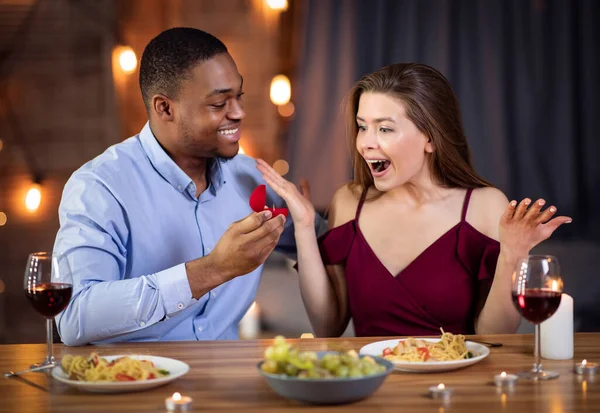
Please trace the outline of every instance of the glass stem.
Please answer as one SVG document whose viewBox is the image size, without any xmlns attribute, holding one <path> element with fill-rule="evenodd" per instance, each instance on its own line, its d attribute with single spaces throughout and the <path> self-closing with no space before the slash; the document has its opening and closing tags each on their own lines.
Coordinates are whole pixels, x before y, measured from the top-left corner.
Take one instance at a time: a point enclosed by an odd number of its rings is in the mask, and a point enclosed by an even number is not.
<svg viewBox="0 0 600 413">
<path fill-rule="evenodd" d="M 535 337 L 535 353 L 534 351 L 535 361 L 533 367 L 533 371 L 536 372 L 541 372 L 542 370 L 541 357 L 541 333 L 540 324 L 538 323 L 539 324 L 535 324 L 535 328 L 536 332 Z"/>
<path fill-rule="evenodd" d="M 55 361 L 54 357 L 53 356 L 53 322 L 52 318 L 48 318 L 46 319 L 47 341 L 47 351 L 46 362 L 49 363 L 54 363 Z"/>
</svg>

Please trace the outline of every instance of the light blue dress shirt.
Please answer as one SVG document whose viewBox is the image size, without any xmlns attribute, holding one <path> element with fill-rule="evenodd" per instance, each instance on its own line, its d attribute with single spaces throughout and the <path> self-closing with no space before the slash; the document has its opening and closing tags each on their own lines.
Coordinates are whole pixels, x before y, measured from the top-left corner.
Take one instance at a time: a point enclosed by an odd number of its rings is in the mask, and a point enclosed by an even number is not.
<svg viewBox="0 0 600 413">
<path fill-rule="evenodd" d="M 240 154 L 230 160 L 215 160 L 211 166 L 209 187 L 196 199 L 196 185 L 173 161 L 161 147 L 147 123 L 139 134 L 111 147 L 75 172 L 65 186 L 59 209 L 60 227 L 53 250 L 67 254 L 73 276 L 73 295 L 69 306 L 56 319 L 61 338 L 66 345 L 81 345 L 89 343 L 128 341 L 237 339 L 237 324 L 254 300 L 263 266 L 250 273 L 228 281 L 196 300 L 192 296 L 186 273 L 185 263 L 210 253 L 222 235 L 232 222 L 242 219 L 252 212 L 248 203 L 250 195 L 256 186 L 264 182 L 253 159 Z M 279 251 L 294 253 L 295 247 L 292 219 L 288 218 L 278 246 Z M 285 202 L 269 189 L 267 205 L 283 206 Z M 318 233 L 325 231 L 325 222 L 318 217 L 315 223 Z"/>
</svg>

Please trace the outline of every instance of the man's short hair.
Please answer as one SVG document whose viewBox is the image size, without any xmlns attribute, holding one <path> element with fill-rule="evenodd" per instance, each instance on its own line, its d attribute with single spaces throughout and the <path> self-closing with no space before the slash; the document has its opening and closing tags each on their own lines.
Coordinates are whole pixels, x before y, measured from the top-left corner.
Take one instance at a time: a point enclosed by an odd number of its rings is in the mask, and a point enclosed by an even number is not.
<svg viewBox="0 0 600 413">
<path fill-rule="evenodd" d="M 154 94 L 161 93 L 171 98 L 176 98 L 182 84 L 190 75 L 191 70 L 196 64 L 210 59 L 219 54 L 227 53 L 227 47 L 218 39 L 209 33 L 193 28 L 178 27 L 164 31 L 150 41 L 144 50 L 141 58 L 139 79 L 141 92 L 147 111 L 150 112 L 151 104 L 151 99 Z"/>
</svg>

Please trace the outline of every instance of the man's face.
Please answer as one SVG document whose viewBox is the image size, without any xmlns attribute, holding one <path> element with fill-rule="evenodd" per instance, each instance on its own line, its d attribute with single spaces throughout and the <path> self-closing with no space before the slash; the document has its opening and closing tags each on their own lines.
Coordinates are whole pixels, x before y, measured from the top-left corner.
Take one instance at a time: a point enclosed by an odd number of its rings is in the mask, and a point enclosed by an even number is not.
<svg viewBox="0 0 600 413">
<path fill-rule="evenodd" d="M 190 77 L 183 82 L 178 95 L 174 102 L 176 122 L 178 131 L 178 138 L 175 144 L 177 152 L 192 157 L 213 157 L 232 158 L 238 153 L 241 134 L 241 122 L 245 115 L 241 99 L 243 80 L 232 58 L 228 53 L 223 53 L 196 65 L 191 71 Z"/>
</svg>

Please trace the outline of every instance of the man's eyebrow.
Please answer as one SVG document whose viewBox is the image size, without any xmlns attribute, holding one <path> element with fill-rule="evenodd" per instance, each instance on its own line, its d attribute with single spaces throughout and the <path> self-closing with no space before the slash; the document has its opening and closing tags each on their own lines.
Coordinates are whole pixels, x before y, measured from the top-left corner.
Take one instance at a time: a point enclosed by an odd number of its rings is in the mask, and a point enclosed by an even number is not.
<svg viewBox="0 0 600 413">
<path fill-rule="evenodd" d="M 234 92 L 233 89 L 229 88 L 225 88 L 221 89 L 215 89 L 206 96 L 206 98 L 208 98 L 221 94 L 230 94 Z M 240 76 L 240 91 L 241 91 L 243 84 L 243 78 L 244 77 Z"/>
</svg>

